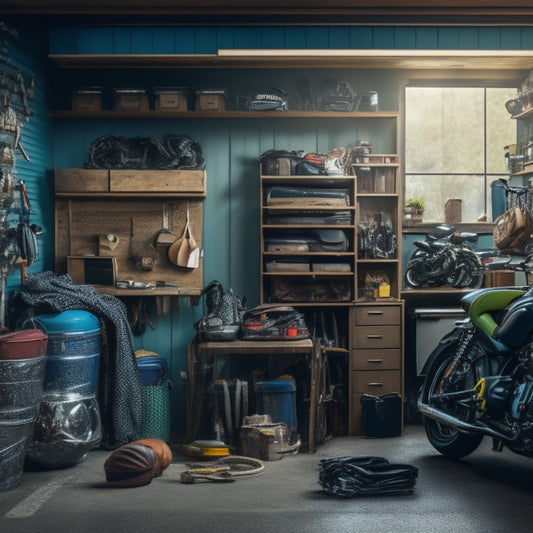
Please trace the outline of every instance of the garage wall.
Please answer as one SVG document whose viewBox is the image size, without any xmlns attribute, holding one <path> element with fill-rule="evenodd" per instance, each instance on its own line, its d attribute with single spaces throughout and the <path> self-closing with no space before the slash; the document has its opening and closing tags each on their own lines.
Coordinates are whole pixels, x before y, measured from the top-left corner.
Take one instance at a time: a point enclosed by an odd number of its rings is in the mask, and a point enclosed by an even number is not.
<svg viewBox="0 0 533 533">
<path fill-rule="evenodd" d="M 350 121 L 302 119 L 296 120 L 245 119 L 185 120 L 135 120 L 55 119 L 51 139 L 52 168 L 83 167 L 91 141 L 101 135 L 152 136 L 168 133 L 188 134 L 201 143 L 207 160 L 208 194 L 205 203 L 204 234 L 205 252 L 204 283 L 216 278 L 247 298 L 250 307 L 258 303 L 259 283 L 258 156 L 270 148 L 324 152 L 337 146 L 370 139 L 376 152 L 394 151 L 388 135 L 382 136 L 372 123 L 354 124 Z M 533 49 L 533 28 L 463 27 L 226 27 L 71 27 L 51 27 L 49 52 L 54 54 L 212 54 L 222 48 L 327 48 L 514 49 Z M 321 69 L 319 73 L 305 70 L 256 70 L 186 69 L 150 70 L 92 69 L 60 69 L 48 62 L 48 69 L 54 81 L 51 93 L 51 109 L 69 109 L 70 91 L 74 85 L 103 85 L 109 91 L 115 86 L 154 87 L 158 86 L 221 87 L 229 88 L 231 98 L 249 86 L 275 86 L 292 90 L 299 78 L 308 77 L 317 85 L 324 76 L 352 82 L 357 91 L 378 90 L 381 110 L 399 110 L 401 72 L 377 70 L 353 71 Z M 169 360 L 172 389 L 172 428 L 177 431 L 184 431 L 185 398 L 179 371 L 186 369 L 187 342 L 194 333 L 192 323 L 201 316 L 202 307 L 191 307 L 187 299 L 175 302 L 170 314 L 159 318 L 152 306 L 150 315 L 155 329 L 148 327 L 144 335 L 137 338 L 137 346 L 158 352 Z M 396 143 L 395 130 L 389 132 Z"/>
<path fill-rule="evenodd" d="M 33 75 L 35 82 L 35 98 L 28 102 L 33 112 L 28 121 L 22 125 L 21 143 L 29 157 L 28 162 L 18 149 L 15 154 L 15 176 L 25 183 L 32 210 L 30 221 L 43 227 L 43 234 L 38 238 L 40 249 L 36 262 L 27 269 L 27 274 L 51 269 L 53 265 L 53 250 L 49 247 L 54 233 L 51 189 L 48 175 L 52 165 L 51 140 L 51 121 L 48 117 L 47 56 L 47 36 L 45 32 L 27 31 L 23 28 L 13 28 L 18 32 L 18 37 L 7 37 L 5 44 L 10 63 L 21 72 L 27 82 Z M 9 293 L 20 285 L 20 272 L 17 268 L 7 279 L 7 289 Z M 18 222 L 18 214 L 14 213 L 13 225 Z"/>
</svg>

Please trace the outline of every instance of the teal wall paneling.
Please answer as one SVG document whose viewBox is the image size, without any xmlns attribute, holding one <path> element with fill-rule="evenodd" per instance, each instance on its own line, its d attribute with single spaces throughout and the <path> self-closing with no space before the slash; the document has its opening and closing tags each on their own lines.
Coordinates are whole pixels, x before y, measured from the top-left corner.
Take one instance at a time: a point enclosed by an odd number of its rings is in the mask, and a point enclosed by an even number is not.
<svg viewBox="0 0 533 533">
<path fill-rule="evenodd" d="M 136 27 L 131 29 L 131 54 L 147 54 L 154 53 L 154 41 L 153 37 L 154 33 L 154 28 L 141 26 L 142 27 Z"/>
<path fill-rule="evenodd" d="M 233 28 L 229 27 L 222 27 L 217 29 L 217 49 L 230 49 L 234 48 L 234 32 Z"/>
<path fill-rule="evenodd" d="M 252 49 L 257 48 L 291 48 L 392 49 L 396 48 L 409 49 L 531 49 L 533 28 L 526 26 L 509 27 L 437 26 L 336 26 L 303 26 L 201 27 L 154 27 L 150 26 L 113 28 L 109 27 L 52 27 L 50 33 L 50 54 L 102 53 L 175 53 L 179 54 L 214 53 L 220 48 Z M 170 36 L 172 30 L 175 34 L 174 44 Z"/>
<path fill-rule="evenodd" d="M 155 50 L 159 50 L 161 54 L 170 54 L 174 53 L 175 47 L 175 32 L 173 28 L 169 27 L 160 28 L 157 32 L 154 32 L 153 39 L 153 46 Z"/>
<path fill-rule="evenodd" d="M 349 48 L 358 49 L 368 49 L 372 48 L 373 44 L 373 27 L 366 27 L 354 27 L 349 29 L 350 33 Z"/>
<path fill-rule="evenodd" d="M 235 29 L 234 44 L 235 49 L 249 49 L 260 48 L 264 47 L 262 37 L 263 29 L 255 27 L 240 27 Z M 265 47 L 270 49 L 271 45 L 270 44 Z"/>
<path fill-rule="evenodd" d="M 267 27 L 262 30 L 261 35 L 261 44 L 260 48 L 283 49 L 285 46 L 285 33 L 284 28 L 280 27 Z M 249 47 L 249 43 L 247 43 L 247 47 Z"/>
<path fill-rule="evenodd" d="M 119 27 L 117 28 L 113 28 L 112 33 L 112 42 L 108 53 L 112 52 L 118 54 L 127 54 L 131 53 L 131 33 L 129 28 Z"/>
<path fill-rule="evenodd" d="M 306 46 L 306 27 L 284 27 L 285 39 L 285 47 L 295 49 L 304 49 Z"/>
<path fill-rule="evenodd" d="M 195 48 L 196 44 L 195 37 L 195 29 L 187 27 L 177 27 L 175 30 L 175 54 L 188 54 L 195 53 Z"/>
<path fill-rule="evenodd" d="M 329 46 L 334 47 L 340 49 L 346 49 L 350 47 L 350 36 L 351 32 L 349 27 L 335 27 L 330 29 L 329 34 Z"/>
<path fill-rule="evenodd" d="M 97 28 L 81 28 L 78 39 L 78 49 L 80 54 L 104 54 L 109 52 L 113 45 L 113 29 L 110 27 L 101 27 Z"/>
<path fill-rule="evenodd" d="M 312 49 L 323 49 L 331 48 L 331 43 L 329 39 L 329 31 L 325 31 L 325 28 L 321 27 L 309 27 L 307 30 L 306 40 L 306 44 L 305 48 Z"/>
<path fill-rule="evenodd" d="M 198 28 L 195 32 L 195 48 L 194 52 L 201 54 L 215 54 L 217 50 L 217 44 L 216 33 L 210 28 Z"/>
<path fill-rule="evenodd" d="M 518 49 L 522 48 L 521 43 L 521 34 L 513 30 L 513 28 L 500 28 L 500 47 L 503 49 Z"/>
<path fill-rule="evenodd" d="M 395 33 L 394 40 L 394 48 L 403 49 L 412 49 L 416 48 L 417 38 L 416 32 L 415 28 L 409 27 L 402 28 L 398 28 Z"/>
<path fill-rule="evenodd" d="M 437 33 L 434 28 L 428 27 L 415 27 L 415 44 L 414 49 L 419 48 L 438 49 L 438 37 Z"/>
</svg>

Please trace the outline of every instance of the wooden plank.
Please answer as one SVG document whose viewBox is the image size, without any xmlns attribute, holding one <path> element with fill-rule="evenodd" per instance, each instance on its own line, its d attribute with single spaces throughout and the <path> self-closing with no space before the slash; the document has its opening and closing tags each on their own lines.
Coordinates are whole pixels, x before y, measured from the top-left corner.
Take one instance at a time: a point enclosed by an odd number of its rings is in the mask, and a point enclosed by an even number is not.
<svg viewBox="0 0 533 533">
<path fill-rule="evenodd" d="M 56 169 L 54 172 L 54 183 L 56 192 L 70 193 L 77 192 L 109 192 L 109 170 L 67 169 Z"/>
<path fill-rule="evenodd" d="M 176 171 L 146 170 L 110 170 L 110 193 L 125 192 L 133 192 L 192 193 L 202 195 L 206 195 L 206 173 L 202 170 L 180 170 Z"/>
</svg>

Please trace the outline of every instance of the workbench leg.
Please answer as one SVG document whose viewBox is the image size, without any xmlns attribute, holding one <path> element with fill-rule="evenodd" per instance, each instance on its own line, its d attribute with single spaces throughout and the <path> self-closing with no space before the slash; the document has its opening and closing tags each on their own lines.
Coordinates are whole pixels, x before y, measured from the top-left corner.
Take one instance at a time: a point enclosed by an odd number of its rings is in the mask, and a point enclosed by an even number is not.
<svg viewBox="0 0 533 533">
<path fill-rule="evenodd" d="M 318 406 L 319 386 L 320 370 L 322 355 L 322 350 L 320 344 L 313 340 L 313 347 L 311 355 L 311 380 L 310 401 L 309 422 L 308 449 L 309 453 L 313 453 L 316 451 L 315 444 L 316 421 Z"/>
</svg>

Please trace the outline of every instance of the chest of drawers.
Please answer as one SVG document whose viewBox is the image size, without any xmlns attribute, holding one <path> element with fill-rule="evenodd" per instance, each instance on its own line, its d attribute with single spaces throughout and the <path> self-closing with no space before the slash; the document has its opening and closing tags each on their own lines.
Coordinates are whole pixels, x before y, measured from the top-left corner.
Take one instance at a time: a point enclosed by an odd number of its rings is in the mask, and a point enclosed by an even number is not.
<svg viewBox="0 0 533 533">
<path fill-rule="evenodd" d="M 391 303 L 386 302 L 377 304 L 356 304 L 350 310 L 350 379 L 349 434 L 354 435 L 362 434 L 361 417 L 361 398 L 363 394 L 380 395 L 398 391 L 403 396 L 403 361 L 404 343 L 403 334 L 404 306 L 402 300 Z"/>
</svg>

